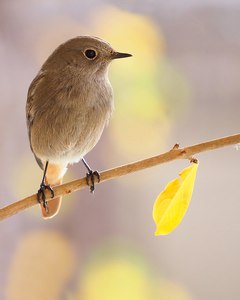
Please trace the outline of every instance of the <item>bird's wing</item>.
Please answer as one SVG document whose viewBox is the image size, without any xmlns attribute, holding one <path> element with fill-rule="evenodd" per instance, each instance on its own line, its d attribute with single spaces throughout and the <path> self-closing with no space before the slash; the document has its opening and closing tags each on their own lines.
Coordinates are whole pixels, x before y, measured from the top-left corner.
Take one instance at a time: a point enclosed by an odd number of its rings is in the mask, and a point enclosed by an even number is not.
<svg viewBox="0 0 240 300">
<path fill-rule="evenodd" d="M 35 77 L 30 86 L 28 91 L 26 107 L 26 117 L 27 123 L 28 133 L 30 144 L 31 149 L 34 155 L 37 162 L 41 169 L 43 169 L 44 168 L 43 163 L 35 154 L 32 148 L 31 139 L 31 129 L 34 121 L 35 115 L 35 106 L 34 104 L 36 100 L 35 93 L 36 89 L 45 76 L 46 75 L 44 71 L 40 71 L 36 77 Z"/>
</svg>

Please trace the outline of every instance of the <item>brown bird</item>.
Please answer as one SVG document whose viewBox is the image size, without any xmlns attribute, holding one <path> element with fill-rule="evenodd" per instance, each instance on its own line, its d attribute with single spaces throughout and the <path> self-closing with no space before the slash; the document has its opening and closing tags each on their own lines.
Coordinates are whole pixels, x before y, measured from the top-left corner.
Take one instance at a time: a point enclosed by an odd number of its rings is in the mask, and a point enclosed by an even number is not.
<svg viewBox="0 0 240 300">
<path fill-rule="evenodd" d="M 46 189 L 50 190 L 54 198 L 52 186 L 60 185 L 68 165 L 82 160 L 88 171 L 86 178 L 92 193 L 94 189 L 94 174 L 100 181 L 100 176 L 97 171 L 93 172 L 83 157 L 94 147 L 99 140 L 104 128 L 108 123 L 114 107 L 112 88 L 108 78 L 108 66 L 113 59 L 122 58 L 131 56 L 131 54 L 116 52 L 108 43 L 97 37 L 79 36 L 60 45 L 50 56 L 43 65 L 41 69 L 30 85 L 27 98 L 26 115 L 30 146 L 38 164 L 44 171 L 43 178 L 38 191 L 38 200 L 41 205 L 43 218 L 51 218 L 58 213 L 61 203 L 61 197 L 52 200 L 48 203 L 45 196 Z"/>
</svg>

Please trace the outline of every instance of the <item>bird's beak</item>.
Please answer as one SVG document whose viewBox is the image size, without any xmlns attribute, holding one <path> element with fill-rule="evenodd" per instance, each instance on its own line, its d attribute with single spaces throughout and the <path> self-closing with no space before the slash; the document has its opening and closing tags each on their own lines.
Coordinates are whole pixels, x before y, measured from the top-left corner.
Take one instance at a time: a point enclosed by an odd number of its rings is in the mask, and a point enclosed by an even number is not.
<svg viewBox="0 0 240 300">
<path fill-rule="evenodd" d="M 130 57 L 133 55 L 126 53 L 114 52 L 111 57 L 112 59 L 116 59 Z"/>
</svg>

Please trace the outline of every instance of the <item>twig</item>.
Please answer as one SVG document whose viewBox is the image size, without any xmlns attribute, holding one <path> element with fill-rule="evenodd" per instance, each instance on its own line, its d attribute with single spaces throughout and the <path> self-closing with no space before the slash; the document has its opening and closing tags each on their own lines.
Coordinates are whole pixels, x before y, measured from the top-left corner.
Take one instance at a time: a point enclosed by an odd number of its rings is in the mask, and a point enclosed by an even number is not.
<svg viewBox="0 0 240 300">
<path fill-rule="evenodd" d="M 187 159 L 191 160 L 193 155 L 199 153 L 208 151 L 223 147 L 240 143 L 240 134 L 234 135 L 206 142 L 183 148 L 179 148 L 179 145 L 177 144 L 169 151 L 165 153 L 139 161 L 118 167 L 101 172 L 101 179 L 100 183 L 121 176 L 161 164 L 178 159 Z M 0 221 L 9 217 L 37 204 L 38 204 L 37 197 L 36 193 L 35 195 L 30 196 L 19 201 L 13 203 L 1 209 L 0 210 Z M 85 177 L 61 185 L 54 188 L 55 197 L 62 196 L 73 192 L 82 189 L 87 186 L 86 179 Z M 51 201 L 51 196 L 48 190 L 46 193 L 47 201 Z"/>
</svg>

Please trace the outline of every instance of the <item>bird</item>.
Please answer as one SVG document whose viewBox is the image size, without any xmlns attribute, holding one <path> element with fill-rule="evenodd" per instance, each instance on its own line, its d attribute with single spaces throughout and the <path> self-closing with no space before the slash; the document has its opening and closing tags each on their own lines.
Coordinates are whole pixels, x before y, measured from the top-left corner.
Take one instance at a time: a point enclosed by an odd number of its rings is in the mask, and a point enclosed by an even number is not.
<svg viewBox="0 0 240 300">
<path fill-rule="evenodd" d="M 82 161 L 87 169 L 86 179 L 92 193 L 95 188 L 95 179 L 100 180 L 100 174 L 92 169 L 84 158 L 87 153 L 91 151 L 98 142 L 104 129 L 108 124 L 114 109 L 113 90 L 108 77 L 109 65 L 113 60 L 132 56 L 132 54 L 115 51 L 109 43 L 97 37 L 91 36 L 77 36 L 63 43 L 55 49 L 45 62 L 36 76 L 31 83 L 27 93 L 26 112 L 26 118 L 30 147 L 39 166 L 43 171 L 43 177 L 37 195 L 37 199 L 40 204 L 43 218 L 48 219 L 54 217 L 59 211 L 61 204 L 62 197 L 54 197 L 53 187 L 62 184 L 63 178 L 69 165 Z M 50 191 L 53 199 L 48 202 L 45 195 L 46 189 Z"/>
</svg>

